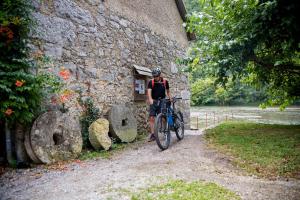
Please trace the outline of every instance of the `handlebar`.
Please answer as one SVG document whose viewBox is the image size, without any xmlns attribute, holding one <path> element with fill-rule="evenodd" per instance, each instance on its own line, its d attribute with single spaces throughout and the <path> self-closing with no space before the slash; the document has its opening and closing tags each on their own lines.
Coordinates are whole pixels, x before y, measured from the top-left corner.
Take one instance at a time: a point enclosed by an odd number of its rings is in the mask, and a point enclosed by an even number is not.
<svg viewBox="0 0 300 200">
<path fill-rule="evenodd" d="M 176 100 L 179 100 L 183 98 L 181 97 L 172 97 L 172 101 L 172 102 L 176 102 Z M 166 101 L 171 101 L 169 98 L 166 98 Z"/>
<path fill-rule="evenodd" d="M 168 98 L 164 98 L 164 99 L 159 98 L 157 103 L 159 104 L 159 102 L 163 101 L 168 102 L 172 102 L 173 103 L 173 106 L 177 99 L 178 100 L 182 99 L 182 97 L 172 97 L 172 99 L 171 97 L 172 101 Z"/>
</svg>

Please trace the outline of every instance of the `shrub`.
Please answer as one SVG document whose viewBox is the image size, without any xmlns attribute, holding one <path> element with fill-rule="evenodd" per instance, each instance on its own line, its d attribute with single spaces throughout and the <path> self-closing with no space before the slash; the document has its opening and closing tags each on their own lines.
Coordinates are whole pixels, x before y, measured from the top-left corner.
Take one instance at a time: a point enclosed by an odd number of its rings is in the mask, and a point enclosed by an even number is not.
<svg viewBox="0 0 300 200">
<path fill-rule="evenodd" d="M 91 148 L 91 145 L 89 141 L 89 132 L 88 130 L 90 125 L 100 117 L 99 113 L 99 109 L 95 107 L 92 99 L 90 98 L 85 99 L 87 100 L 82 100 L 81 96 L 80 95 L 79 101 L 81 105 L 84 109 L 83 115 L 82 115 L 80 120 L 81 126 L 81 130 L 83 142 L 83 148 Z"/>
</svg>

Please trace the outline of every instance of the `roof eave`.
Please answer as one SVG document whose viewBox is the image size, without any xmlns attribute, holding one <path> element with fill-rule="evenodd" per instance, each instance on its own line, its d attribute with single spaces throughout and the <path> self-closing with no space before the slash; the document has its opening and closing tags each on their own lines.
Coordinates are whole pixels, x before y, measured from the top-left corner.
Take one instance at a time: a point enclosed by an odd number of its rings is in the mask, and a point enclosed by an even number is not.
<svg viewBox="0 0 300 200">
<path fill-rule="evenodd" d="M 184 4 L 182 0 L 175 0 L 176 4 L 177 7 L 180 15 L 183 21 L 185 22 L 187 21 L 186 14 L 187 16 L 187 12 Z M 189 41 L 197 39 L 196 38 L 196 37 L 194 33 L 187 32 L 187 37 Z"/>
</svg>

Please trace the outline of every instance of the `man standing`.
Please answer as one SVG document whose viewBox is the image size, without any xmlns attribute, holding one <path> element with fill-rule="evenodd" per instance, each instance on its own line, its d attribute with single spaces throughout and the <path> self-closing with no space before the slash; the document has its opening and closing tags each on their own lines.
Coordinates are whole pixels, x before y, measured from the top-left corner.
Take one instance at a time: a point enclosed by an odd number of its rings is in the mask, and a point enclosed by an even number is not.
<svg viewBox="0 0 300 200">
<path fill-rule="evenodd" d="M 162 99 L 166 97 L 166 96 L 171 99 L 169 88 L 169 84 L 167 80 L 162 78 L 161 76 L 161 72 L 160 68 L 156 68 L 152 70 L 152 73 L 153 79 L 150 80 L 148 84 L 147 91 L 148 100 L 150 105 L 149 121 L 150 127 L 150 133 L 149 142 L 155 140 L 154 132 L 154 128 L 155 116 L 159 114 L 161 110 L 161 106 L 162 105 L 158 104 L 158 99 Z"/>
</svg>

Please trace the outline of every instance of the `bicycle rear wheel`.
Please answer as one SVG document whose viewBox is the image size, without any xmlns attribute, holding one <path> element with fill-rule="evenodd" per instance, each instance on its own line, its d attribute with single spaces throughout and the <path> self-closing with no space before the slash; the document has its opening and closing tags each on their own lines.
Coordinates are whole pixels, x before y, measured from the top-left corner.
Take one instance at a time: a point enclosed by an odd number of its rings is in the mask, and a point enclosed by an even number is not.
<svg viewBox="0 0 300 200">
<path fill-rule="evenodd" d="M 176 114 L 175 119 L 175 132 L 178 139 L 178 140 L 182 140 L 184 137 L 184 126 L 183 115 L 179 110 Z"/>
<path fill-rule="evenodd" d="M 160 113 L 156 118 L 155 120 L 155 124 L 154 129 L 155 139 L 157 144 L 161 150 L 164 150 L 168 148 L 170 143 L 170 133 L 169 126 L 167 122 L 166 117 Z"/>
</svg>

